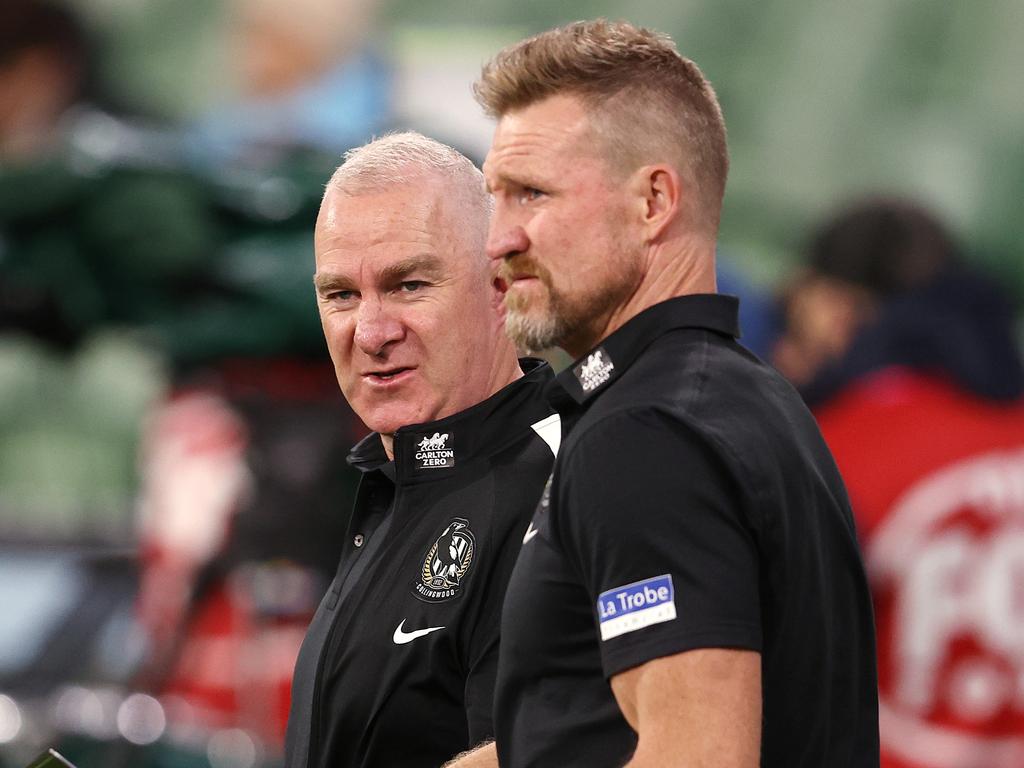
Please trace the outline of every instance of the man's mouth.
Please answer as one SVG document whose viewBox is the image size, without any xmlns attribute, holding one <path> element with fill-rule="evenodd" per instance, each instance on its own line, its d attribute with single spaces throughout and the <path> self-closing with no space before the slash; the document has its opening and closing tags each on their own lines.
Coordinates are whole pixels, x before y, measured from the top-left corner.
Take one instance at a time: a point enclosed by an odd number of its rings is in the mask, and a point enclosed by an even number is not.
<svg viewBox="0 0 1024 768">
<path fill-rule="evenodd" d="M 405 374 L 414 370 L 409 367 L 397 367 L 389 369 L 369 372 L 363 375 L 365 379 L 375 383 L 381 383 L 394 381 L 400 378 Z"/>
<path fill-rule="evenodd" d="M 539 279 L 538 275 L 531 273 L 521 272 L 499 275 L 495 280 L 495 287 L 500 291 L 504 293 L 508 291 L 514 284 L 526 281 Z"/>
</svg>

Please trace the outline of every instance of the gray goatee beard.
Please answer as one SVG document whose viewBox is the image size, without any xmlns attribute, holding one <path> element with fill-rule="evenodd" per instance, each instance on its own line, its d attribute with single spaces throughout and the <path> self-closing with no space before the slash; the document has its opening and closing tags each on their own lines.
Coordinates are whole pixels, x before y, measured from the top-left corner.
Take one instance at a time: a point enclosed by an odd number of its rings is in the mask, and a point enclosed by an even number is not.
<svg viewBox="0 0 1024 768">
<path fill-rule="evenodd" d="M 536 317 L 509 309 L 505 321 L 505 332 L 522 354 L 535 354 L 552 348 L 558 345 L 563 339 L 565 329 L 557 316 L 550 312 Z"/>
<path fill-rule="evenodd" d="M 534 354 L 557 347 L 565 348 L 567 344 L 582 344 L 592 333 L 595 320 L 604 316 L 625 302 L 639 281 L 639 266 L 637 261 L 622 259 L 619 274 L 598 288 L 592 295 L 580 296 L 573 300 L 554 289 L 548 277 L 540 276 L 546 290 L 545 299 L 532 307 L 532 313 L 529 305 L 506 296 L 505 332 L 522 354 Z"/>
</svg>

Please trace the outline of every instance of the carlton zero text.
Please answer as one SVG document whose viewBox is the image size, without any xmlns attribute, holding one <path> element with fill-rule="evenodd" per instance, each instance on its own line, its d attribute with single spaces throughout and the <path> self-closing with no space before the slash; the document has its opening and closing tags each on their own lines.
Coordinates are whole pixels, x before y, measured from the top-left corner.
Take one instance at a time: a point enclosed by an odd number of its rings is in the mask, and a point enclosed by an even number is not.
<svg viewBox="0 0 1024 768">
<path fill-rule="evenodd" d="M 419 462 L 421 467 L 429 467 L 436 466 L 440 467 L 449 466 L 453 463 L 454 457 L 454 450 L 442 450 L 440 451 L 424 451 L 415 453 L 415 459 Z"/>
</svg>

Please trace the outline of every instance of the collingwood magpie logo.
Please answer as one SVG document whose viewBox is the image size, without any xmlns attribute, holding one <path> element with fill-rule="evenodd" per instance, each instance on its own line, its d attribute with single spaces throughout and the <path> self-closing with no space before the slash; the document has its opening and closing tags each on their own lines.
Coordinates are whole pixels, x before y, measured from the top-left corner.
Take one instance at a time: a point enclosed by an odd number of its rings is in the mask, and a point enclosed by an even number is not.
<svg viewBox="0 0 1024 768">
<path fill-rule="evenodd" d="M 614 370 L 614 364 L 608 359 L 604 350 L 599 348 L 590 354 L 585 361 L 575 367 L 574 372 L 584 392 L 591 392 L 606 382 Z"/>
<path fill-rule="evenodd" d="M 454 451 L 450 444 L 451 433 L 441 433 L 435 432 L 432 436 L 424 435 L 416 445 L 416 450 L 414 457 L 417 467 L 421 469 L 446 468 L 454 466 Z"/>
<path fill-rule="evenodd" d="M 465 519 L 455 517 L 429 549 L 423 562 L 420 574 L 414 585 L 415 593 L 419 598 L 428 602 L 441 602 L 458 596 L 463 581 L 472 563 L 476 546 L 475 538 Z"/>
</svg>

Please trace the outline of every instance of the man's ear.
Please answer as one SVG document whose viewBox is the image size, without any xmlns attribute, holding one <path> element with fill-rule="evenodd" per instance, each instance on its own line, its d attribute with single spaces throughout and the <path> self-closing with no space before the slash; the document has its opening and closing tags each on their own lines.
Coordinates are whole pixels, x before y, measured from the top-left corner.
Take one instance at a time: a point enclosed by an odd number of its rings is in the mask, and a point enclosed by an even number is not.
<svg viewBox="0 0 1024 768">
<path fill-rule="evenodd" d="M 495 311 L 502 327 L 504 326 L 506 311 L 504 300 L 508 287 L 504 280 L 500 277 L 497 262 L 491 262 L 488 274 L 490 278 L 488 288 L 491 306 Z"/>
<path fill-rule="evenodd" d="M 630 177 L 629 188 L 640 217 L 640 222 L 646 243 L 653 242 L 662 237 L 666 230 L 679 216 L 681 211 L 683 190 L 681 177 L 675 168 L 667 164 L 655 164 L 641 167 Z"/>
</svg>

